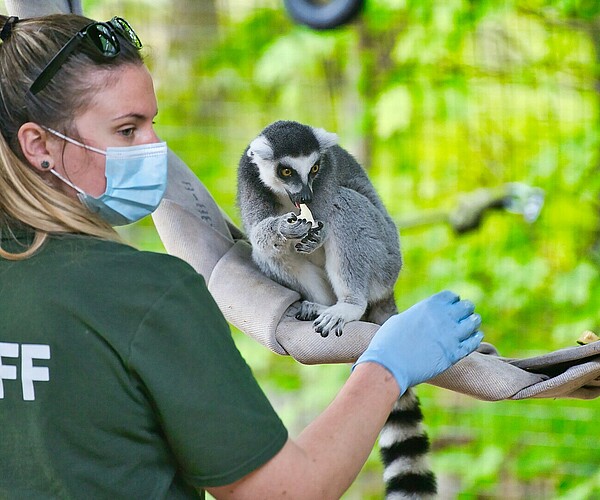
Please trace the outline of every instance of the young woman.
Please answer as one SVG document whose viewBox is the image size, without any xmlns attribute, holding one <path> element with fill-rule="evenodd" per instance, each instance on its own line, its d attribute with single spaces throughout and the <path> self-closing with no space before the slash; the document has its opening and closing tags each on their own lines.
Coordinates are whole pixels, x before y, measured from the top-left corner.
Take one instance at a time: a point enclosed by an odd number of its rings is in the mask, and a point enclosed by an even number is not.
<svg viewBox="0 0 600 500">
<path fill-rule="evenodd" d="M 152 123 L 158 111 L 152 80 L 140 56 L 141 43 L 127 22 L 117 17 L 104 24 L 69 14 L 32 19 L 0 18 L 0 364 L 0 463 L 0 497 L 186 498 L 208 489 L 216 498 L 338 498 L 358 475 L 395 400 L 408 388 L 438 374 L 475 349 L 482 339 L 473 305 L 450 292 L 436 294 L 391 319 L 380 328 L 333 403 L 295 439 L 291 439 L 235 347 L 225 321 L 198 274 L 184 262 L 168 255 L 137 251 L 121 242 L 111 226 L 133 222 L 155 210 L 166 186 L 166 145 L 156 136 Z"/>
</svg>

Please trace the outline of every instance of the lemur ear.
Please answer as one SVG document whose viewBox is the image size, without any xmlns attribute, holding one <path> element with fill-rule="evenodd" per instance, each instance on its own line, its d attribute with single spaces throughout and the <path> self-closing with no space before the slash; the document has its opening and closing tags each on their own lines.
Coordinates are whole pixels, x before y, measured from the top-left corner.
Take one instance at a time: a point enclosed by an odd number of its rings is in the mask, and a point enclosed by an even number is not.
<svg viewBox="0 0 600 500">
<path fill-rule="evenodd" d="M 257 156 L 264 160 L 273 160 L 273 151 L 272 147 L 266 137 L 262 135 L 256 138 L 250 143 L 247 155 L 252 158 L 256 155 Z"/>
<path fill-rule="evenodd" d="M 312 130 L 319 144 L 321 151 L 323 151 L 337 144 L 338 140 L 337 134 L 333 133 L 327 131 L 322 128 L 314 128 L 313 126 Z"/>
</svg>

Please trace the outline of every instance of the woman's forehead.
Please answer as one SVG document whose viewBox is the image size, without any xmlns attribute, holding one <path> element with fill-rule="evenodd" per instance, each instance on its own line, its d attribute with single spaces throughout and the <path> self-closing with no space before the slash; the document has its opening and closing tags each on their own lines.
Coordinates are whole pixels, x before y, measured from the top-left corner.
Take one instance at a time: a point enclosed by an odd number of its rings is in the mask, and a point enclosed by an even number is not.
<svg viewBox="0 0 600 500">
<path fill-rule="evenodd" d="M 98 89 L 93 96 L 90 96 L 90 101 L 83 114 L 95 114 L 98 118 L 102 117 L 113 120 L 126 115 L 136 115 L 153 118 L 157 112 L 157 103 L 152 78 L 145 65 L 129 64 L 109 70 L 111 71 L 102 70 L 95 72 L 90 77 L 92 81 L 92 87 L 96 86 Z M 93 85 L 93 80 L 97 80 L 98 85 Z"/>
</svg>

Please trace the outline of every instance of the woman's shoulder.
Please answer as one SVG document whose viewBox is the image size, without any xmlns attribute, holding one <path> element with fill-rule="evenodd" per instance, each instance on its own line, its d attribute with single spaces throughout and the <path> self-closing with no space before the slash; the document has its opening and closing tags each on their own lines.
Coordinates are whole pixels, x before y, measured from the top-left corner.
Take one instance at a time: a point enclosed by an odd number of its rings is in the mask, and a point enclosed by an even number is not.
<svg viewBox="0 0 600 500">
<path fill-rule="evenodd" d="M 158 281 L 164 284 L 174 283 L 183 279 L 199 276 L 195 270 L 186 262 L 174 256 L 158 252 L 140 250 L 124 243 L 102 240 L 97 238 L 70 236 L 61 238 L 54 238 L 47 247 L 48 258 L 56 257 L 64 263 L 69 262 L 73 270 L 77 270 L 111 280 L 116 283 L 129 280 L 140 282 L 146 282 Z"/>
</svg>

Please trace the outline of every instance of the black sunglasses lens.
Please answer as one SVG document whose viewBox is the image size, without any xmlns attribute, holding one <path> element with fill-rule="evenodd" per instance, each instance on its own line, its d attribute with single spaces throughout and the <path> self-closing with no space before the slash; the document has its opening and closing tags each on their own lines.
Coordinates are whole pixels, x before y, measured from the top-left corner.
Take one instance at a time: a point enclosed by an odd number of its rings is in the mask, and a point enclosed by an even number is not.
<svg viewBox="0 0 600 500">
<path fill-rule="evenodd" d="M 127 21 L 122 18 L 118 17 L 114 17 L 109 23 L 116 29 L 136 47 L 136 48 L 141 49 L 143 44 L 131 26 Z"/>
<path fill-rule="evenodd" d="M 87 39 L 92 42 L 98 51 L 106 57 L 115 57 L 119 52 L 120 48 L 118 40 L 111 31 L 110 27 L 103 24 L 97 23 L 88 27 L 85 34 Z"/>
<path fill-rule="evenodd" d="M 30 89 L 30 93 L 35 95 L 47 86 L 48 83 L 73 51 L 77 48 L 82 41 L 92 46 L 103 56 L 107 58 L 112 58 L 117 56 L 120 51 L 120 45 L 119 40 L 116 35 L 116 31 L 138 49 L 142 49 L 142 43 L 127 21 L 119 17 L 115 17 L 110 22 L 95 22 L 85 27 L 74 35 L 59 51 L 46 66 L 31 85 Z"/>
</svg>

